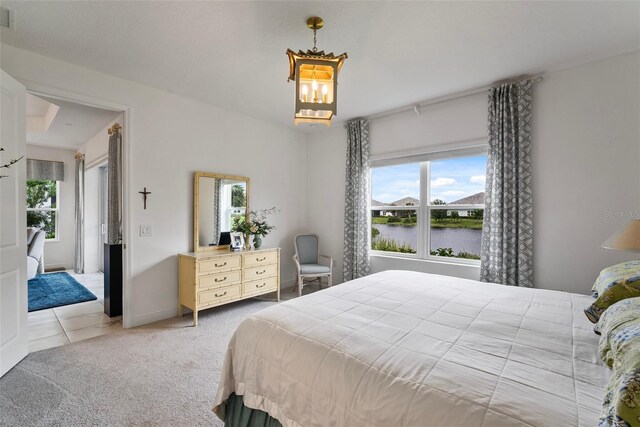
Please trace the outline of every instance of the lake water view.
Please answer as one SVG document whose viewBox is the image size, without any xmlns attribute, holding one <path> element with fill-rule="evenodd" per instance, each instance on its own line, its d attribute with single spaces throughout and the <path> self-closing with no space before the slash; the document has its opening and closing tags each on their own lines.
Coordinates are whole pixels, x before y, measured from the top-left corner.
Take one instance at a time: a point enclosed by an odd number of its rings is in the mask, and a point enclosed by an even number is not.
<svg viewBox="0 0 640 427">
<path fill-rule="evenodd" d="M 475 254 L 480 254 L 481 240 L 482 230 L 471 229 L 467 228 L 431 228 L 431 249 L 434 250 L 438 248 L 452 248 L 455 254 L 461 251 L 464 251 Z M 406 243 L 416 250 L 418 234 L 416 226 L 410 226 L 379 224 L 372 225 L 380 231 L 380 237 L 386 239 L 394 239 L 398 244 Z"/>
</svg>

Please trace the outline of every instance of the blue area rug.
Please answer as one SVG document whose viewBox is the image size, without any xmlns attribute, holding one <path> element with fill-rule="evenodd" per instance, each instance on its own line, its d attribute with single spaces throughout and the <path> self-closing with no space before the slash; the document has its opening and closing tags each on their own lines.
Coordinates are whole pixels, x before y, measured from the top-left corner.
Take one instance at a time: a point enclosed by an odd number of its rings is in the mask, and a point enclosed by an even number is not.
<svg viewBox="0 0 640 427">
<path fill-rule="evenodd" d="M 59 272 L 39 275 L 29 280 L 28 281 L 28 310 L 29 312 L 83 302 L 89 301 L 98 299 L 95 295 L 66 272 Z"/>
</svg>

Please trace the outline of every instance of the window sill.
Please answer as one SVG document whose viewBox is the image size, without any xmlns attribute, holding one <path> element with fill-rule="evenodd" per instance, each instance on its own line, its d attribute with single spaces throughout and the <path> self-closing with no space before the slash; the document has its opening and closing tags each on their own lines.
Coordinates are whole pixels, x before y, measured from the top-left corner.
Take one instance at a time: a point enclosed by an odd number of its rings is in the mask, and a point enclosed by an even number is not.
<svg viewBox="0 0 640 427">
<path fill-rule="evenodd" d="M 45 239 L 45 243 L 50 243 L 59 242 L 60 240 L 59 238 L 55 238 L 53 239 Z"/>
<path fill-rule="evenodd" d="M 407 261 L 418 262 L 428 264 L 437 264 L 451 266 L 461 267 L 480 268 L 480 261 L 478 260 L 455 259 L 455 258 L 446 260 L 434 257 L 426 258 L 420 258 L 416 255 L 412 256 L 407 256 L 407 254 L 402 254 L 386 253 L 378 251 L 370 251 L 370 257 L 376 257 L 390 259 L 395 259 Z"/>
</svg>

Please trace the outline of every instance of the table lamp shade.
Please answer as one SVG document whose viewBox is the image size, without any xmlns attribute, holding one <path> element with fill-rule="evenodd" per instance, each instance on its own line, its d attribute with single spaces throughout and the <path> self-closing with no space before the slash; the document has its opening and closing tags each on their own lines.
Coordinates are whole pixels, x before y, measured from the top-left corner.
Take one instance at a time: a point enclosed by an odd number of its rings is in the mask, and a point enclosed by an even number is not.
<svg viewBox="0 0 640 427">
<path fill-rule="evenodd" d="M 622 231 L 614 235 L 608 239 L 602 244 L 602 248 L 609 249 L 632 252 L 640 252 L 640 219 L 635 219 L 630 221 Z"/>
</svg>

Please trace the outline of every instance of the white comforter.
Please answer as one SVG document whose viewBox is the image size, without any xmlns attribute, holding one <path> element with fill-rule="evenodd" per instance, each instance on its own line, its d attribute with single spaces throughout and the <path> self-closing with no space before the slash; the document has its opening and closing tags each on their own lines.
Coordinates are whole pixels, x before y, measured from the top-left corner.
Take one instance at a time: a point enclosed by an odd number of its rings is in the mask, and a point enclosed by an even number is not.
<svg viewBox="0 0 640 427">
<path fill-rule="evenodd" d="M 245 406 L 268 412 L 285 426 L 384 426 L 596 426 L 608 370 L 599 364 L 596 348 L 597 337 L 582 311 L 593 300 L 587 296 L 554 291 L 511 287 L 449 277 L 404 271 L 386 271 L 270 307 L 246 319 L 239 327 L 230 341 L 213 410 L 223 417 L 223 403 L 232 392 L 244 396 Z"/>
</svg>

